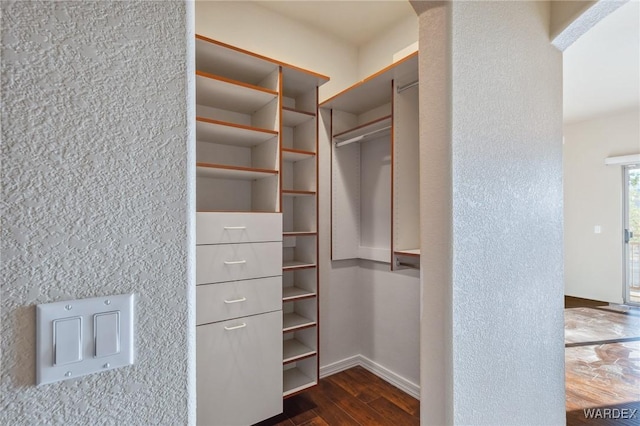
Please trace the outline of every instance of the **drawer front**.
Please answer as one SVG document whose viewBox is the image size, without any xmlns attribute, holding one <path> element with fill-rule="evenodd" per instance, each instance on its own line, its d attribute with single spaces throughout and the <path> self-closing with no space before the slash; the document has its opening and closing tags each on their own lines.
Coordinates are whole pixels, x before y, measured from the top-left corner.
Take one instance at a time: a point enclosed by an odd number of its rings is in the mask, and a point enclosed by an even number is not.
<svg viewBox="0 0 640 426">
<path fill-rule="evenodd" d="M 215 244 L 234 243 L 282 241 L 282 215 L 279 213 L 230 213 L 198 212 L 196 215 L 196 244 Z"/>
<path fill-rule="evenodd" d="M 282 276 L 275 277 L 202 285 L 196 288 L 196 321 L 197 325 L 268 312 L 282 309 Z"/>
<path fill-rule="evenodd" d="M 282 311 L 269 313 L 200 326 L 196 326 L 197 410 L 197 423 L 201 425 L 216 426 L 249 425 L 281 413 L 283 405 L 282 352 Z"/>
<path fill-rule="evenodd" d="M 213 245 L 196 246 L 196 284 L 203 284 L 241 280 L 282 275 L 282 242 L 271 242 L 269 243 L 256 243 Z"/>
</svg>

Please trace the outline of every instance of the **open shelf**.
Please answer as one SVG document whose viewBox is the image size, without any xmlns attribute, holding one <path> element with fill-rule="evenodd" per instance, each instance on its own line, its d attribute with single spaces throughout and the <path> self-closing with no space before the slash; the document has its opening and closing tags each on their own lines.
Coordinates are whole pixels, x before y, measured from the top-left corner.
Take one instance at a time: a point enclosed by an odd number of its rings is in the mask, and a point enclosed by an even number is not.
<svg viewBox="0 0 640 426">
<path fill-rule="evenodd" d="M 294 149 L 286 148 L 282 148 L 283 161 L 294 162 L 314 157 L 316 155 L 314 152 Z"/>
<path fill-rule="evenodd" d="M 316 351 L 296 339 L 291 339 L 283 341 L 283 364 L 285 364 L 296 361 L 316 355 Z"/>
<path fill-rule="evenodd" d="M 356 141 L 363 141 L 369 138 L 385 136 L 391 133 L 392 115 L 388 115 L 383 117 L 376 119 L 335 135 L 333 136 L 334 140 L 338 143 L 353 139 L 360 138 Z"/>
<path fill-rule="evenodd" d="M 313 263 L 294 260 L 289 260 L 291 261 L 283 261 L 283 270 L 291 270 L 300 269 L 315 268 L 317 264 Z"/>
<path fill-rule="evenodd" d="M 277 170 L 260 169 L 245 167 L 205 163 L 196 163 L 196 174 L 198 177 L 219 178 L 228 179 L 249 180 L 260 179 L 278 174 Z"/>
<path fill-rule="evenodd" d="M 282 196 L 285 197 L 289 197 L 310 196 L 315 196 L 316 192 L 315 191 L 311 191 L 291 190 L 282 190 Z"/>
<path fill-rule="evenodd" d="M 197 140 L 227 145 L 246 146 L 248 147 L 255 146 L 269 140 L 278 135 L 277 131 L 264 129 L 200 117 L 196 117 L 196 130 Z"/>
<path fill-rule="evenodd" d="M 405 256 L 416 257 L 420 257 L 420 249 L 407 249 L 403 250 L 398 250 L 394 251 L 394 255 Z"/>
<path fill-rule="evenodd" d="M 316 385 L 317 381 L 309 377 L 297 368 L 289 369 L 283 372 L 283 396 L 286 397 L 290 395 L 301 391 Z"/>
<path fill-rule="evenodd" d="M 309 319 L 294 312 L 292 313 L 287 313 L 283 315 L 283 332 L 289 332 L 306 328 L 316 326 L 316 321 Z"/>
<path fill-rule="evenodd" d="M 313 231 L 284 231 L 283 233 L 283 237 L 307 236 L 312 236 L 317 235 L 317 232 Z"/>
<path fill-rule="evenodd" d="M 313 113 L 295 109 L 294 108 L 282 107 L 282 125 L 289 127 L 294 127 L 314 118 L 315 118 L 315 113 Z"/>
<path fill-rule="evenodd" d="M 283 298 L 283 302 L 287 302 L 304 299 L 316 297 L 317 294 L 314 292 L 306 289 L 300 288 L 294 286 L 292 287 L 283 287 L 282 292 Z"/>
<path fill-rule="evenodd" d="M 195 46 L 196 54 L 196 69 L 257 85 L 261 84 L 267 77 L 278 70 L 278 65 L 273 61 L 261 56 L 245 50 L 237 48 L 201 35 L 197 34 Z"/>
<path fill-rule="evenodd" d="M 196 71 L 196 103 L 201 105 L 233 111 L 246 114 L 251 114 L 278 98 L 277 92 L 214 75 L 205 73 L 200 71 Z"/>
</svg>

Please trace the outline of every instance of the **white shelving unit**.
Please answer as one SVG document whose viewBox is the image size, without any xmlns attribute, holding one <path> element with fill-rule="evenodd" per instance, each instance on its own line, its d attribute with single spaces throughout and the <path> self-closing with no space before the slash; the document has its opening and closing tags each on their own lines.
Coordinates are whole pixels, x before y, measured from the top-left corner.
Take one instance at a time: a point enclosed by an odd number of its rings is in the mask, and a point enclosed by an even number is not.
<svg viewBox="0 0 640 426">
<path fill-rule="evenodd" d="M 352 259 L 356 258 L 389 263 L 392 269 L 416 266 L 419 262 L 419 236 L 418 99 L 417 95 L 418 55 L 414 53 L 322 103 L 319 107 L 331 117 L 325 130 L 332 144 L 332 260 Z"/>
<path fill-rule="evenodd" d="M 283 73 L 283 99 L 281 137 L 281 198 L 283 217 L 283 310 L 284 314 L 283 333 L 283 396 L 289 396 L 316 385 L 319 378 L 318 352 L 319 338 L 317 329 L 318 313 L 318 211 L 318 161 L 318 122 L 317 77 L 302 74 L 293 69 L 285 69 Z"/>
<path fill-rule="evenodd" d="M 197 248 L 197 280 L 200 287 L 198 307 L 202 321 L 198 323 L 198 376 L 207 378 L 198 382 L 208 394 L 227 395 L 226 391 L 216 388 L 216 375 L 228 376 L 242 366 L 232 363 L 234 347 L 218 346 L 211 343 L 213 337 L 232 342 L 243 350 L 242 359 L 250 363 L 253 357 L 262 357 L 267 348 L 269 364 L 277 356 L 276 381 L 271 368 L 262 375 L 256 365 L 267 365 L 256 359 L 251 371 L 269 380 L 271 384 L 245 390 L 251 398 L 249 410 L 237 409 L 237 417 L 225 406 L 237 408 L 243 387 L 251 384 L 240 382 L 232 387 L 234 401 L 225 396 L 215 403 L 208 399 L 200 399 L 198 423 L 243 424 L 255 423 L 282 410 L 282 398 L 316 385 L 318 381 L 318 225 L 317 187 L 318 119 L 317 87 L 327 81 L 327 77 L 197 35 L 196 40 L 196 164 L 198 225 Z M 243 329 L 245 323 L 257 328 L 261 315 L 269 315 L 269 320 L 259 326 L 259 335 Z M 273 336 L 274 314 L 280 317 L 276 331 L 279 341 L 261 341 L 263 336 Z M 279 405 L 273 402 L 273 385 L 278 388 Z M 223 368 L 208 365 L 218 359 L 227 367 Z M 277 213 L 278 225 L 273 224 L 274 216 L 262 213 Z M 226 299 L 241 301 L 230 305 Z M 199 398 L 209 398 L 200 391 Z"/>
</svg>

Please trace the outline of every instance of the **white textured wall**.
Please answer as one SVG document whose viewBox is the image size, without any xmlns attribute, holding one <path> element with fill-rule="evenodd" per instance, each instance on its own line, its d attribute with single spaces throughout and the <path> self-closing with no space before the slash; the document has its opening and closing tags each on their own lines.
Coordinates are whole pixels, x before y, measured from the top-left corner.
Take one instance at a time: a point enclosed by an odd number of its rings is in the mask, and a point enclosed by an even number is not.
<svg viewBox="0 0 640 426">
<path fill-rule="evenodd" d="M 452 101 L 453 225 L 453 372 L 454 422 L 460 424 L 544 424 L 565 424 L 564 391 L 562 191 L 562 55 L 549 42 L 549 2 L 526 2 L 454 2 L 452 10 Z"/>
<path fill-rule="evenodd" d="M 549 3 L 533 2 L 442 2 L 438 4 L 412 3 L 420 15 L 421 182 L 422 230 L 422 302 L 421 357 L 422 379 L 421 424 L 512 424 L 565 424 L 564 391 L 562 215 L 562 56 L 549 42 Z"/>
<path fill-rule="evenodd" d="M 608 157 L 640 153 L 640 110 L 632 109 L 624 112 L 564 126 L 564 157 L 565 291 L 567 295 L 616 303 L 622 303 L 623 281 L 622 217 L 623 213 L 622 201 L 623 183 L 621 166 L 606 166 L 603 160 Z M 595 234 L 593 228 L 597 225 L 601 227 L 601 234 Z"/>
<path fill-rule="evenodd" d="M 2 275 L 0 424 L 184 424 L 195 418 L 192 376 L 194 345 L 190 280 L 190 212 L 194 205 L 188 195 L 188 163 L 187 64 L 193 60 L 187 48 L 193 38 L 188 21 L 189 5 L 182 2 L 1 2 L 2 11 L 2 242 Z M 55 301 L 132 292 L 136 294 L 136 365 L 64 382 L 35 387 L 35 304 Z"/>
<path fill-rule="evenodd" d="M 393 372 L 410 383 L 413 388 L 419 388 L 420 378 L 419 351 L 420 340 L 419 329 L 420 286 L 419 271 L 412 269 L 390 272 L 388 264 L 361 260 L 358 274 L 361 290 L 358 300 L 362 317 L 359 333 L 362 355 Z"/>
</svg>

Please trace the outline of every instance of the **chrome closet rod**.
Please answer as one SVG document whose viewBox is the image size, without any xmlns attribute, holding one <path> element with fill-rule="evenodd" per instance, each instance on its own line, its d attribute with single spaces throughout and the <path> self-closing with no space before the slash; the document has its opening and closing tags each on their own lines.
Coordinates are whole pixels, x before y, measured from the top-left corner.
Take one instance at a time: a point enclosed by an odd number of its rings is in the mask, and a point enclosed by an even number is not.
<svg viewBox="0 0 640 426">
<path fill-rule="evenodd" d="M 419 84 L 419 80 L 414 81 L 403 86 L 399 86 L 397 89 L 397 93 L 400 93 L 406 90 Z"/>
</svg>

